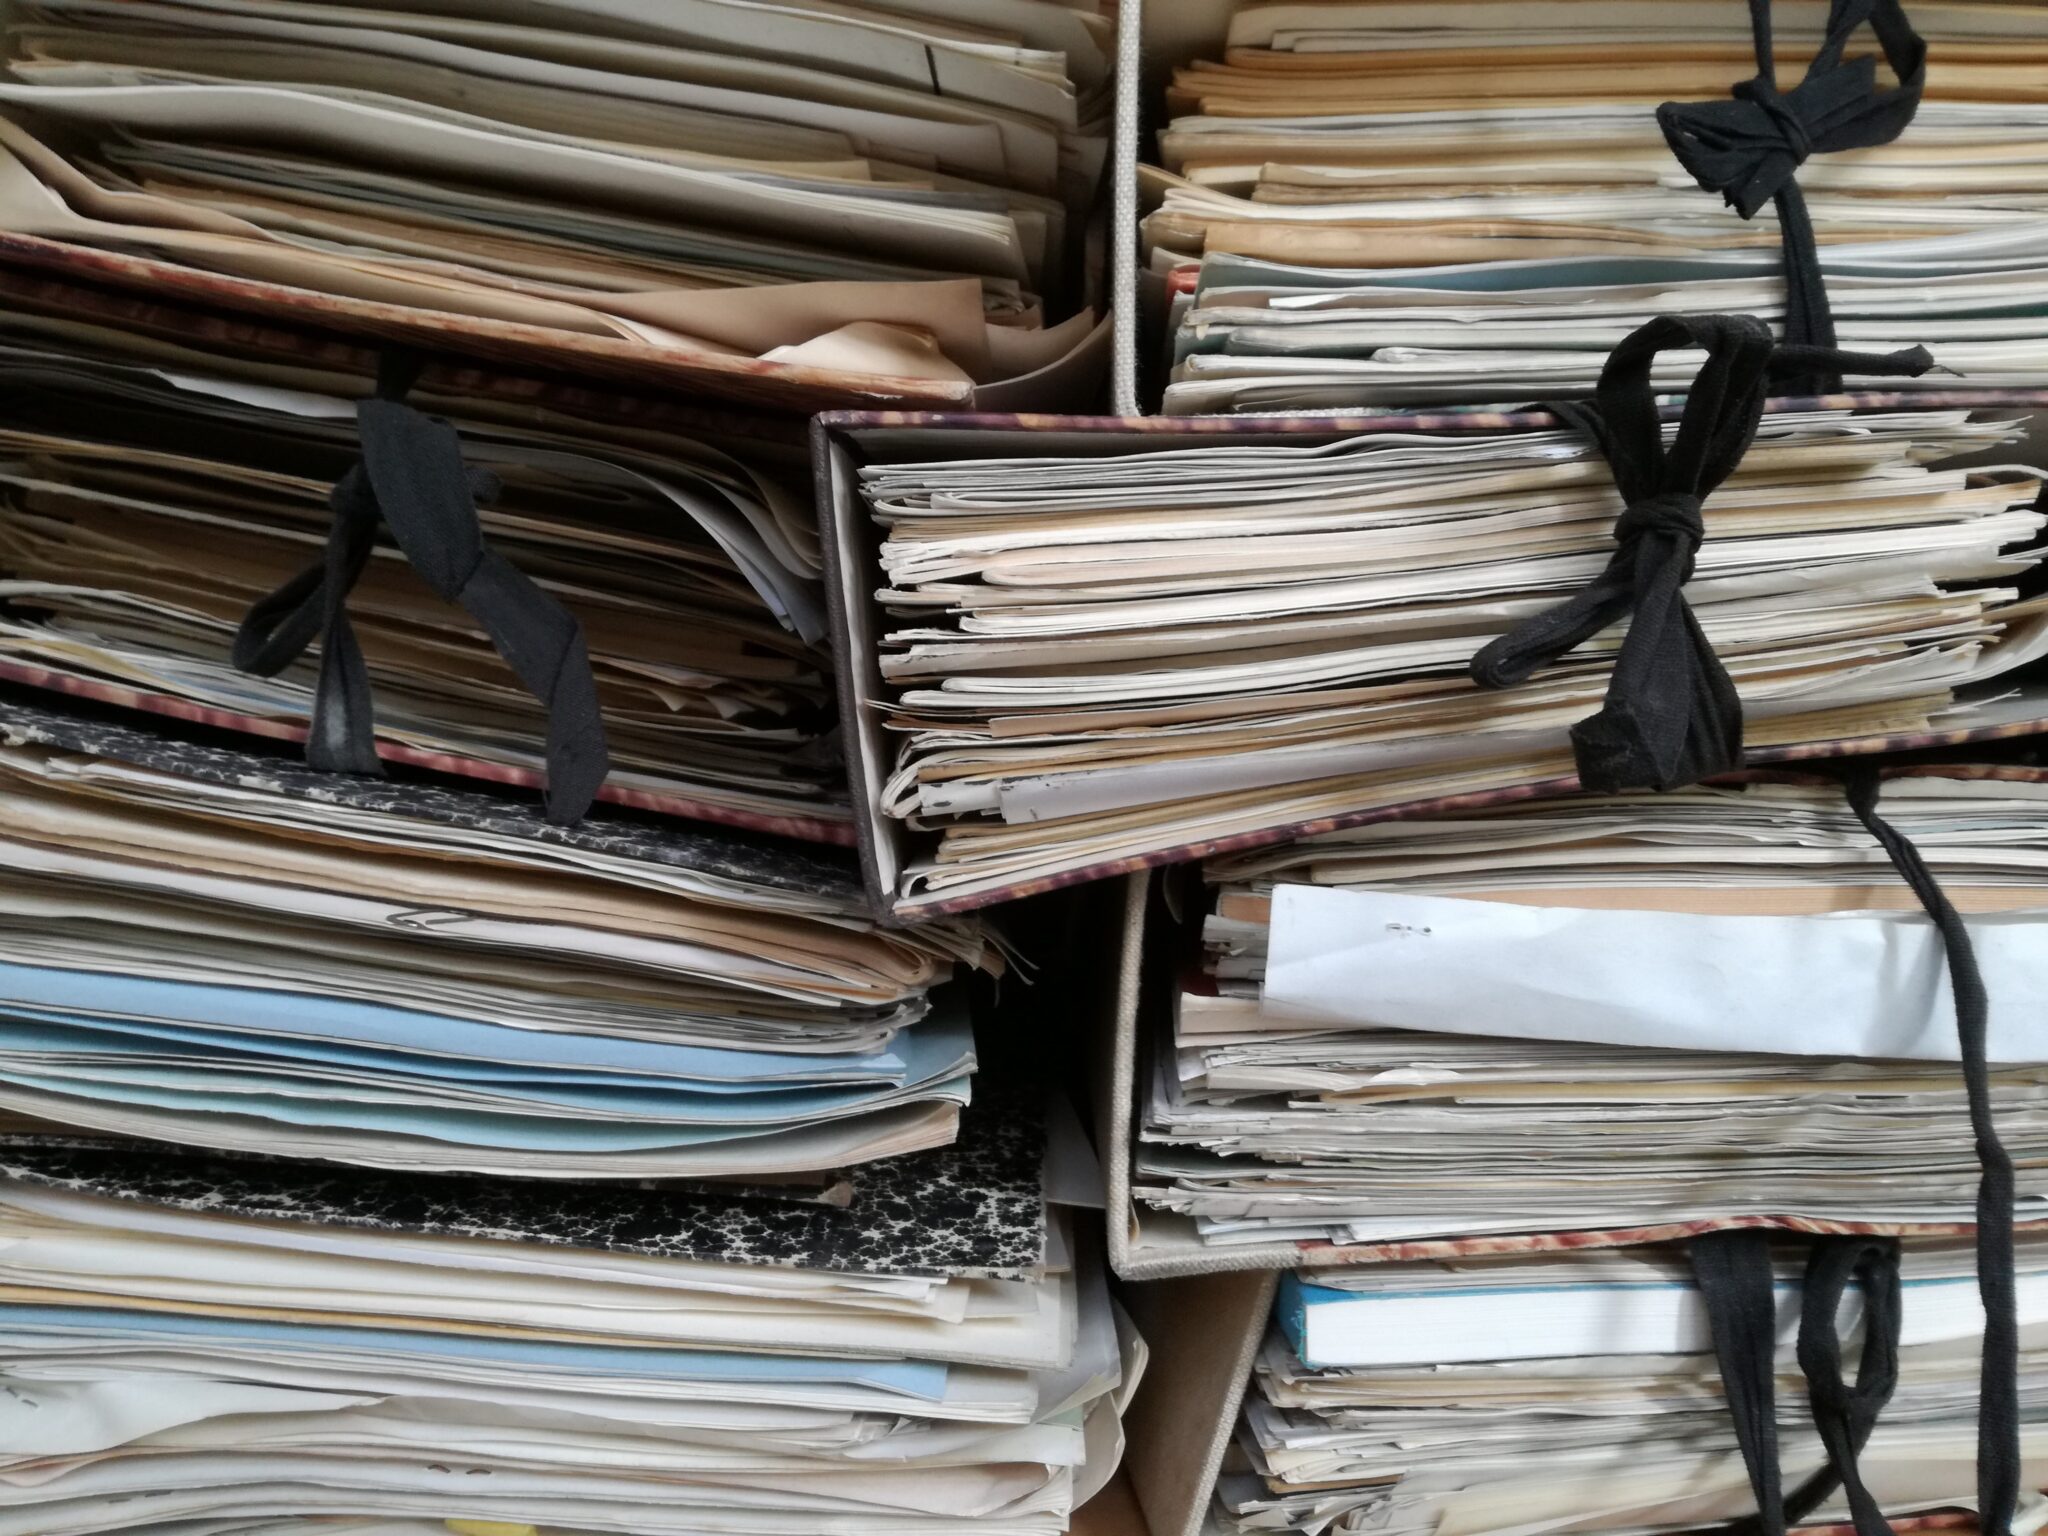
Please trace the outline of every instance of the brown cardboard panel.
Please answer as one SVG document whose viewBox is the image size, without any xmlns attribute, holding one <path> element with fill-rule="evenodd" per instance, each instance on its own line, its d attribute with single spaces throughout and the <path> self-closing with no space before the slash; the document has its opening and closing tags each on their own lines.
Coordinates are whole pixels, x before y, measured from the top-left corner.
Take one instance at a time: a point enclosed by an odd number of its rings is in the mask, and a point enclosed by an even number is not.
<svg viewBox="0 0 2048 1536">
<path fill-rule="evenodd" d="M 1152 1352 L 1147 1374 L 1125 1418 L 1129 1446 L 1124 1464 L 1153 1536 L 1197 1536 L 1206 1521 L 1218 1472 L 1231 1439 L 1255 1354 L 1263 1337 L 1278 1279 L 1275 1273 L 1234 1273 L 1186 1277 L 1125 1288 L 1125 1302 Z"/>
<path fill-rule="evenodd" d="M 1099 1020 L 1092 1036 L 1094 1059 L 1090 1062 L 1093 1120 L 1100 1143 L 1097 1150 L 1104 1168 L 1108 1255 L 1113 1271 L 1125 1279 L 1144 1278 L 1132 1260 L 1138 1234 L 1131 1190 L 1133 1120 L 1136 1102 L 1137 1024 L 1142 988 L 1142 969 L 1150 878 L 1142 874 L 1126 877 L 1121 930 L 1113 939 L 1113 984 L 1102 988 L 1108 1018 Z"/>
<path fill-rule="evenodd" d="M 1097 1495 L 1075 1512 L 1070 1528 L 1071 1536 L 1152 1536 L 1126 1472 L 1120 1470 Z"/>
</svg>

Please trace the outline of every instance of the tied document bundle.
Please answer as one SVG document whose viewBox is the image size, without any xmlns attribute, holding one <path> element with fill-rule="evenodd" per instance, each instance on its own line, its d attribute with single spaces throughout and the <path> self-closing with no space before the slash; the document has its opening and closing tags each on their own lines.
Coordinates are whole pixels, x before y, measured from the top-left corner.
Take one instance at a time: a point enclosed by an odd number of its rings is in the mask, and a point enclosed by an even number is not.
<svg viewBox="0 0 2048 1536">
<path fill-rule="evenodd" d="M 272 1161 L 55 1148 L 0 1147 L 0 1530 L 11 1536 L 79 1536 L 145 1530 L 381 1532 L 391 1536 L 547 1530 L 645 1536 L 1055 1536 L 1118 1464 L 1123 1409 L 1146 1360 L 1055 1180 L 1041 1118 L 1019 1103 L 977 1106 L 958 1145 L 884 1165 L 851 1211 L 618 1187 L 598 1189 L 298 1168 Z"/>
<path fill-rule="evenodd" d="M 867 916 L 851 861 L 796 844 L 606 815 L 558 828 L 529 803 L 444 785 L 319 773 L 289 757 L 181 741 L 94 719 L 0 704 L 0 930 L 0 1129 L 30 1136 L 73 1130 L 239 1152 L 326 1159 L 395 1171 L 446 1170 L 570 1179 L 842 1180 L 836 1170 L 952 1140 L 975 1065 L 973 1036 L 960 1001 L 934 992 L 962 961 L 999 969 L 1003 957 L 966 921 L 884 932 Z"/>
<path fill-rule="evenodd" d="M 1384 427 L 1306 443 L 1120 436 L 1108 452 L 1042 451 L 1020 434 L 1014 456 L 862 463 L 858 489 L 880 538 L 877 562 L 862 573 L 874 603 L 885 745 L 871 821 L 904 829 L 906 865 L 891 897 L 902 906 L 970 906 L 1031 882 L 1109 871 L 1201 845 L 1438 797 L 1564 778 L 1573 771 L 1568 730 L 1600 703 L 1628 628 L 1616 622 L 1506 691 L 1475 681 L 1474 657 L 1493 640 L 1554 607 L 1609 566 L 1623 505 L 1610 464 L 1585 436 L 1540 416 L 1386 418 Z M 1754 748 L 1993 724 L 2009 690 L 1992 684 L 2048 647 L 2038 601 L 2021 601 L 2016 584 L 2038 560 L 2040 471 L 2020 463 L 2019 420 L 1994 410 L 1906 403 L 1861 409 L 1771 410 L 1736 470 L 1707 502 L 1686 598 L 1731 677 Z M 1662 441 L 1684 445 L 1668 415 Z"/>
<path fill-rule="evenodd" d="M 1680 1252 L 1655 1249 L 1390 1264 L 1284 1278 L 1275 1326 L 1259 1354 L 1231 1459 L 1218 1486 L 1216 1522 L 1230 1536 L 1283 1532 L 1427 1536 L 1449 1529 L 1477 1536 L 1552 1527 L 1588 1532 L 1716 1526 L 1753 1511 L 1755 1502 L 1711 1349 L 1710 1318 Z M 1910 1241 L 1904 1248 L 1898 1304 L 1897 1387 L 1860 1459 L 1873 1503 L 1892 1519 L 1974 1502 L 1979 1351 L 1984 1327 L 1966 1245 Z M 1829 1459 L 1805 1407 L 1797 1353 L 1805 1286 L 1799 1267 L 1777 1254 L 1770 1279 L 1777 1324 L 1768 1369 L 1778 1379 L 1780 1468 L 1787 1489 L 1802 1487 Z M 2048 1357 L 2033 1343 L 2020 1356 L 2021 1453 L 2030 1486 L 2048 1477 Z M 2048 1318 L 2048 1244 L 2022 1241 L 2017 1266 L 2018 1315 L 2030 1341 Z M 1864 1297 L 1851 1290 L 1835 1319 L 1845 1334 L 1870 1349 Z M 1847 1522 L 1852 1505 L 1838 1492 L 1801 1520 L 1803 1526 Z"/>
<path fill-rule="evenodd" d="M 1947 1230 L 1972 1222 L 1977 1175 L 1949 993 L 1936 934 L 1834 783 L 1762 782 L 1673 792 L 1525 802 L 1378 824 L 1208 862 L 1202 872 L 1214 895 L 1198 964 L 1182 978 L 1143 1095 L 1134 1195 L 1145 1207 L 1190 1218 L 1208 1245 L 1297 1241 L 1328 1263 L 1373 1244 L 1496 1237 L 1510 1247 L 1562 1232 L 1641 1242 L 1731 1220 L 1820 1221 L 1888 1231 Z M 1948 767 L 1919 770 L 1886 784 L 1885 819 L 1915 843 L 1966 919 L 1991 996 L 1989 1093 L 2017 1164 L 2020 1218 L 2048 1217 L 2040 1159 L 2048 1127 L 2041 1024 L 2024 1002 L 2047 982 L 2048 784 L 2037 769 Z"/>
<path fill-rule="evenodd" d="M 1918 341 L 1976 387 L 2048 384 L 2048 14 L 2039 5 L 1927 0 L 1909 5 L 1787 0 L 1767 8 L 1776 46 L 1760 72 L 1744 5 L 1571 0 L 1535 7 L 1478 0 L 1247 4 L 1232 16 L 1223 53 L 1174 71 L 1155 166 L 1140 168 L 1145 257 L 1171 297 L 1164 408 L 1170 415 L 1524 400 L 1584 392 L 1613 344 L 1652 314 L 1739 311 L 1786 323 L 1788 334 L 1878 350 Z M 1777 80 L 1775 114 L 1730 90 L 1753 75 Z M 1832 303 L 1832 337 L 1807 331 L 1803 317 Z"/>
<path fill-rule="evenodd" d="M 968 16 L 936 0 L 787 6 L 755 0 L 524 0 L 503 4 L 312 4 L 274 0 L 41 0 L 10 11 L 0 92 L 0 223 L 31 251 L 156 292 L 178 290 L 272 313 L 297 309 L 373 328 L 668 378 L 797 409 L 849 398 L 968 403 L 977 387 L 1035 374 L 1075 352 L 1096 325 L 1082 272 L 1085 220 L 1105 163 L 1114 9 L 1041 0 L 981 0 Z"/>
<path fill-rule="evenodd" d="M 0 678 L 276 738 L 307 733 L 332 635 L 259 664 L 240 655 L 241 632 L 259 601 L 323 560 L 351 466 L 366 451 L 357 414 L 380 381 L 377 357 L 324 333 L 273 325 L 231 328 L 189 306 L 125 307 L 102 291 L 6 276 L 0 359 Z M 623 394 L 446 362 L 422 370 L 405 407 L 453 431 L 480 537 L 580 629 L 611 767 L 598 794 L 636 806 L 827 841 L 853 840 L 831 729 L 818 542 L 794 441 L 695 419 L 655 396 Z M 436 591 L 391 537 L 374 540 L 348 590 L 346 619 L 375 697 L 363 734 L 384 757 L 529 786 L 543 777 L 547 715 L 456 591 Z"/>
</svg>

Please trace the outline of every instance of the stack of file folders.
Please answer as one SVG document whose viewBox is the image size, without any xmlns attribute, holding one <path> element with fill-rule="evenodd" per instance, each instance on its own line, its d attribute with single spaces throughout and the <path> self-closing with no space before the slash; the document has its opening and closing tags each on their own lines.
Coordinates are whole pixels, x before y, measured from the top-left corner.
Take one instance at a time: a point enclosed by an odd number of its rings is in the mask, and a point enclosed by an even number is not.
<svg viewBox="0 0 2048 1536">
<path fill-rule="evenodd" d="M 1755 1508 L 1710 1348 L 1709 1317 L 1680 1254 L 1649 1250 L 1394 1263 L 1283 1279 L 1276 1326 L 1259 1354 L 1230 1467 L 1218 1483 L 1218 1525 L 1228 1532 L 1496 1533 L 1552 1525 L 1590 1532 L 1718 1526 Z M 1873 1502 L 1894 1519 L 1969 1503 L 1975 1483 L 1978 1358 L 1983 1328 L 1966 1244 L 1909 1241 L 1903 1254 L 1897 1389 L 1860 1458 Z M 2037 1342 L 2048 1315 L 2048 1244 L 2032 1238 L 2019 1245 L 2017 1307 L 2028 1344 L 2020 1360 L 2021 1441 L 2026 1487 L 2048 1482 L 2048 1357 Z M 1800 1270 L 1780 1259 L 1774 1290 L 1781 1320 L 1774 1364 L 1781 1400 L 1803 1396 L 1794 1346 L 1803 1291 Z M 1785 1487 L 1797 1488 L 1827 1463 L 1822 1441 L 1804 1414 L 1790 1415 L 1778 1431 Z M 1801 1523 L 1846 1520 L 1850 1508 L 1837 1493 Z M 1864 1300 L 1853 1291 L 1838 1320 L 1851 1334 L 1863 1331 Z"/>
<path fill-rule="evenodd" d="M 1974 1220 L 1977 1167 L 1940 951 L 1912 896 L 1831 782 L 1763 781 L 1669 793 L 1509 803 L 1359 828 L 1209 862 L 1202 873 L 1215 892 L 1198 968 L 1183 979 L 1145 1093 L 1133 1186 L 1141 1203 L 1191 1216 L 1210 1246 L 1292 1240 L 1331 1258 L 1408 1240 L 1497 1238 L 1510 1249 L 1560 1232 L 1624 1242 L 1674 1238 L 1727 1221 L 1772 1221 L 1826 1230 L 1951 1231 Z M 2028 1000 L 2048 979 L 2042 924 L 2048 905 L 2048 779 L 2026 768 L 1924 768 L 1892 781 L 1884 816 L 1915 844 L 1968 921 L 1992 998 L 1990 1094 L 2017 1165 L 2020 1219 L 2048 1218 L 2048 1054 Z"/>
<path fill-rule="evenodd" d="M 346 6 L 264 0 L 44 0 L 10 11 L 0 103 L 0 220 L 12 255 L 125 284 L 272 313 L 306 312 L 353 329 L 701 386 L 795 409 L 848 398 L 962 402 L 1074 354 L 1095 324 L 1082 274 L 1086 219 L 1104 164 L 1115 24 L 1104 7 L 1047 0 L 989 0 L 962 16 L 950 3 L 784 5 L 732 0 L 653 6 L 582 0 Z"/>
<path fill-rule="evenodd" d="M 1609 466 L 1583 435 L 1534 415 L 1382 418 L 1334 432 L 1301 420 L 1232 434 L 1105 432 L 1103 442 L 974 436 L 977 457 L 935 457 L 948 434 L 847 431 L 861 500 L 831 503 L 833 518 L 861 522 L 877 553 L 841 576 L 847 612 L 867 611 L 878 661 L 864 702 L 880 720 L 866 813 L 873 839 L 900 841 L 900 873 L 885 894 L 903 910 L 973 906 L 1018 887 L 1118 869 L 1430 799 L 1570 778 L 1567 730 L 1601 699 L 1623 631 L 1615 624 L 1519 688 L 1489 692 L 1468 671 L 1481 647 L 1597 576 L 1611 558 L 1622 501 Z M 1738 470 L 1711 499 L 1687 597 L 1740 694 L 1749 745 L 1759 752 L 2039 718 L 1992 684 L 2048 648 L 2042 613 L 2016 587 L 2038 560 L 2040 471 L 2015 465 L 2020 416 L 1953 400 L 1898 397 L 1861 409 L 1772 409 Z"/>
<path fill-rule="evenodd" d="M 1112 1304 L 1099 1261 L 1061 1208 L 1040 1119 L 1021 1101 L 977 1106 L 958 1145 L 882 1166 L 865 1203 L 846 1211 L 621 1188 L 596 1189 L 298 1168 L 276 1162 L 53 1147 L 0 1148 L 0 1530 L 16 1536 L 74 1536 L 145 1529 L 445 1536 L 449 1530 L 849 1536 L 1055 1536 L 1113 1469 L 1121 1449 L 1119 1414 L 1144 1365 L 1143 1346 Z"/>
<path fill-rule="evenodd" d="M 1778 319 L 1789 305 L 1771 189 L 1795 166 L 1842 343 L 1879 350 L 1919 341 L 1977 386 L 2048 384 L 2048 267 L 2040 256 L 2048 226 L 2048 15 L 2038 5 L 1919 2 L 1904 8 L 1927 47 L 1924 80 L 1901 33 L 1860 23 L 1897 6 L 1785 0 L 1771 7 L 1779 88 L 1810 153 L 1776 152 L 1769 118 L 1755 136 L 1730 129 L 1730 88 L 1757 71 L 1746 7 L 1567 0 L 1543 6 L 1351 0 L 1247 5 L 1232 17 L 1224 57 L 1178 68 L 1168 91 L 1159 168 L 1142 168 L 1145 255 L 1172 295 L 1166 412 L 1306 410 L 1394 403 L 1518 401 L 1586 390 L 1614 343 L 1652 314 L 1738 311 Z M 1845 41 L 1806 96 L 1797 89 L 1831 31 Z M 1846 130 L 1865 102 L 1883 96 L 1884 135 Z M 1675 156 L 1666 132 L 1707 145 L 1690 165 Z M 1662 102 L 1710 106 L 1659 122 Z"/>
<path fill-rule="evenodd" d="M 319 773 L 285 755 L 230 750 L 19 704 L 0 703 L 0 915 L 8 963 L 0 967 L 0 1107 L 15 1130 L 60 1126 L 221 1149 L 329 1159 L 393 1170 L 460 1170 L 566 1178 L 803 1180 L 828 1196 L 847 1166 L 951 1141 L 975 1063 L 972 1033 L 959 999 L 933 993 L 961 960 L 996 968 L 1001 957 L 964 921 L 890 933 L 866 918 L 850 861 L 786 844 L 609 815 L 558 828 L 531 803 L 443 785 Z"/>
<path fill-rule="evenodd" d="M 240 323 L 198 307 L 135 303 L 92 287 L 0 273 L 0 676 L 136 709 L 274 737 L 304 736 L 319 675 L 318 646 L 269 676 L 234 665 L 236 630 L 255 602 L 319 560 L 334 517 L 328 500 L 362 449 L 355 409 L 377 384 L 377 357 L 317 329 Z M 478 508 L 483 538 L 582 625 L 612 767 L 601 796 L 642 808 L 828 841 L 851 842 L 822 649 L 821 561 L 796 427 L 761 416 L 692 411 L 668 399 L 443 362 L 420 373 L 410 402 L 455 427 L 467 469 L 489 479 Z M 386 537 L 352 586 L 347 609 L 373 685 L 378 748 L 387 758 L 505 783 L 538 783 L 546 718 L 463 607 L 438 595 Z"/>
</svg>

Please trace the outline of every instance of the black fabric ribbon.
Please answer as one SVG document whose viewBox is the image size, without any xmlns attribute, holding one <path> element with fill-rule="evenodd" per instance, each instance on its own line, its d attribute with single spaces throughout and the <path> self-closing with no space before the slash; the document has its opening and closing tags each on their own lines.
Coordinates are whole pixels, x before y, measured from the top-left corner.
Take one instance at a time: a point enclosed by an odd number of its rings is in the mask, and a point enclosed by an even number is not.
<svg viewBox="0 0 2048 1536">
<path fill-rule="evenodd" d="M 497 495 L 496 479 L 466 468 L 455 429 L 403 402 L 419 364 L 401 355 L 387 355 L 380 368 L 376 395 L 356 405 L 362 453 L 329 494 L 332 521 L 322 559 L 253 604 L 236 634 L 231 657 L 239 669 L 267 677 L 283 671 L 319 636 L 321 665 L 306 749 L 308 763 L 326 771 L 380 774 L 369 672 L 346 610 L 347 596 L 372 556 L 380 523 L 387 525 L 410 565 L 441 598 L 461 605 L 484 629 L 501 657 L 548 711 L 546 812 L 554 823 L 574 823 L 587 811 L 608 773 L 608 754 L 590 660 L 580 625 L 560 604 L 484 542 L 476 505 Z"/>
<path fill-rule="evenodd" d="M 1839 1486 L 1845 1488 L 1858 1536 L 1884 1536 L 1890 1527 L 1860 1475 L 1858 1459 L 1895 1387 L 1898 1373 L 1899 1256 L 1895 1242 L 1833 1237 L 1816 1241 L 1808 1262 L 1798 1354 L 1830 1465 L 1787 1500 L 1779 1483 L 1772 1367 L 1775 1325 L 1768 1240 L 1759 1233 L 1745 1231 L 1709 1234 L 1689 1244 L 1736 1430 L 1759 1513 L 1729 1528 L 1742 1536 L 1778 1536 L 1815 1509 Z M 1955 1003 L 1961 1064 L 1981 1174 L 1976 1205 L 1976 1268 L 1985 1321 L 1981 1360 L 1978 1435 L 1978 1528 L 1988 1536 L 2009 1536 L 2022 1476 L 2018 1395 L 2018 1340 L 2014 1255 L 2015 1168 L 1997 1133 L 1991 1104 L 1987 1060 L 1989 999 L 1966 925 L 1913 844 L 1878 814 L 1879 775 L 1862 765 L 1844 777 L 1850 806 L 1909 886 L 1941 936 Z M 1866 1298 L 1866 1331 L 1854 1386 L 1842 1379 L 1841 1345 L 1833 1321 L 1839 1300 L 1853 1278 Z"/>
<path fill-rule="evenodd" d="M 1762 1536 L 1786 1536 L 1787 1516 L 1780 1469 L 1775 1402 L 1776 1313 L 1772 1262 L 1768 1236 L 1751 1229 L 1708 1233 L 1689 1242 L 1688 1253 L 1707 1316 L 1728 1407 L 1759 1513 L 1728 1528 L 1733 1532 L 1761 1531 Z"/>
<path fill-rule="evenodd" d="M 1858 1536 L 1890 1536 L 1890 1525 L 1861 1476 L 1859 1459 L 1898 1384 L 1901 1319 L 1900 1284 L 1901 1254 L 1896 1240 L 1827 1237 L 1814 1243 L 1806 1272 L 1797 1357 L 1807 1382 L 1811 1412 L 1830 1460 L 1830 1478 L 1843 1486 Z M 1852 1279 L 1864 1297 L 1865 1326 L 1854 1385 L 1843 1377 L 1842 1341 L 1836 1325 L 1838 1306 Z"/>
<path fill-rule="evenodd" d="M 1923 348 L 1881 356 L 1775 344 L 1762 320 L 1746 316 L 1665 317 L 1652 320 L 1623 341 L 1608 358 L 1593 402 L 1557 402 L 1545 407 L 1594 441 L 1608 461 L 1626 506 L 1614 529 L 1618 548 L 1602 574 L 1565 604 L 1536 616 L 1485 646 L 1470 662 L 1470 676 L 1485 688 L 1513 687 L 1624 617 L 1630 618 L 1603 707 L 1571 732 L 1580 783 L 1593 792 L 1676 788 L 1742 765 L 1742 713 L 1736 690 L 1682 594 L 1704 535 L 1703 500 L 1734 471 L 1757 433 L 1773 374 L 1822 360 L 1851 373 L 1918 376 L 1934 365 Z M 1680 424 L 1667 452 L 1652 371 L 1658 353 L 1677 348 L 1703 348 L 1708 356 L 1688 395 Z"/>
<path fill-rule="evenodd" d="M 1987 1064 L 1989 999 L 1967 926 L 1912 843 L 1878 815 L 1879 776 L 1867 765 L 1847 776 L 1849 805 L 1907 883 L 1941 935 L 1956 1010 L 1962 1072 L 1981 1175 L 1976 1204 L 1976 1262 L 1979 1290 L 1986 1321 L 1981 1356 L 1978 1464 L 1979 1524 L 1984 1536 L 2007 1536 L 2018 1500 L 2021 1471 L 2017 1377 L 2018 1337 L 2014 1249 L 2015 1172 L 2012 1160 L 1998 1137 L 1991 1103 Z"/>
<path fill-rule="evenodd" d="M 1706 1234 L 1688 1244 L 1694 1274 L 1707 1310 L 1725 1393 L 1758 1511 L 1726 1528 L 1734 1536 L 1780 1536 L 1822 1506 L 1838 1487 L 1845 1488 L 1858 1536 L 1890 1536 L 1891 1527 L 1862 1479 L 1859 1462 L 1880 1413 L 1896 1391 L 1901 1314 L 1899 1245 L 1890 1239 L 1826 1237 L 1813 1240 L 1806 1270 L 1797 1353 L 1828 1462 L 1788 1498 L 1782 1486 L 1775 1412 L 1776 1303 L 1770 1239 L 1761 1232 L 1743 1230 Z M 1853 1386 L 1842 1377 L 1842 1344 L 1836 1322 L 1839 1303 L 1853 1280 L 1864 1299 L 1864 1331 L 1856 1380 Z"/>
<path fill-rule="evenodd" d="M 1787 93 L 1777 89 L 1770 0 L 1749 0 L 1759 74 L 1735 87 L 1730 101 L 1663 104 L 1657 116 L 1667 142 L 1684 169 L 1706 190 L 1718 192 L 1745 220 L 1773 200 L 1780 222 L 1787 290 L 1785 341 L 1800 345 L 1832 348 L 1836 342 L 1812 221 L 1794 173 L 1810 155 L 1878 145 L 1894 141 L 1913 119 L 1925 88 L 1927 47 L 1910 25 L 1898 0 L 1833 0 L 1822 47 L 1801 82 Z M 1899 84 L 1880 91 L 1873 57 L 1844 58 L 1845 49 L 1856 30 L 1869 23 Z M 1822 369 L 1788 384 L 1793 393 L 1824 395 L 1840 391 L 1842 375 Z"/>
</svg>

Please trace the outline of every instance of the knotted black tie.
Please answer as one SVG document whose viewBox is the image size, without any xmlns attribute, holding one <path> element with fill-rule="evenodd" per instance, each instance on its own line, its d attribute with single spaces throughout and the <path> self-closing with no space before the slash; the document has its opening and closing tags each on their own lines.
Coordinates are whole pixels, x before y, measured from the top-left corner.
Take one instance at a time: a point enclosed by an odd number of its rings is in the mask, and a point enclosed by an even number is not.
<svg viewBox="0 0 2048 1536">
<path fill-rule="evenodd" d="M 362 453 L 329 494 L 332 522 L 322 559 L 252 605 L 236 635 L 231 657 L 239 669 L 268 677 L 283 671 L 319 636 L 322 660 L 305 752 L 309 763 L 325 771 L 380 774 L 369 672 L 346 610 L 348 594 L 371 558 L 380 521 L 387 525 L 411 566 L 442 599 L 460 604 L 485 630 L 499 654 L 548 712 L 546 809 L 550 821 L 572 824 L 587 811 L 608 772 L 608 754 L 587 647 L 579 623 L 560 604 L 485 543 L 476 507 L 497 493 L 496 479 L 467 469 L 455 430 L 402 401 L 419 365 L 387 355 L 380 367 L 376 396 L 356 405 Z"/>
<path fill-rule="evenodd" d="M 1559 402 L 1546 408 L 1593 439 L 1607 459 L 1626 506 L 1614 529 L 1618 548 L 1602 574 L 1562 606 L 1543 612 L 1488 644 L 1471 660 L 1470 675 L 1483 688 L 1515 686 L 1624 617 L 1630 618 L 1602 710 L 1571 730 L 1580 782 L 1592 792 L 1678 788 L 1742 764 L 1742 712 L 1737 692 L 1682 594 L 1703 537 L 1702 501 L 1736 469 L 1759 428 L 1773 371 L 1823 362 L 1852 373 L 1917 376 L 1933 365 L 1923 348 L 1885 355 L 1775 345 L 1764 322 L 1748 316 L 1663 317 L 1652 320 L 1618 345 L 1603 371 L 1594 402 Z M 1709 355 L 1689 394 L 1675 439 L 1667 453 L 1651 371 L 1658 353 L 1677 348 L 1702 348 Z"/>
<path fill-rule="evenodd" d="M 1825 292 L 1815 232 L 1795 173 L 1811 154 L 1874 146 L 1895 140 L 1914 117 L 1925 87 L 1927 50 L 1897 0 L 1833 0 L 1822 47 L 1799 85 L 1782 94 L 1777 88 L 1769 0 L 1749 0 L 1759 74 L 1735 87 L 1731 101 L 1663 104 L 1657 114 L 1667 142 L 1684 169 L 1706 190 L 1719 192 L 1745 220 L 1769 201 L 1776 202 L 1788 292 L 1784 340 L 1803 346 L 1834 347 L 1837 339 Z M 1870 23 L 1899 85 L 1879 90 L 1874 59 L 1843 57 L 1854 32 Z M 1840 391 L 1840 373 L 1819 372 L 1788 383 L 1795 393 L 1822 395 Z"/>
</svg>

